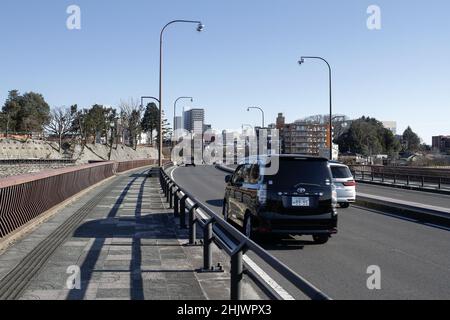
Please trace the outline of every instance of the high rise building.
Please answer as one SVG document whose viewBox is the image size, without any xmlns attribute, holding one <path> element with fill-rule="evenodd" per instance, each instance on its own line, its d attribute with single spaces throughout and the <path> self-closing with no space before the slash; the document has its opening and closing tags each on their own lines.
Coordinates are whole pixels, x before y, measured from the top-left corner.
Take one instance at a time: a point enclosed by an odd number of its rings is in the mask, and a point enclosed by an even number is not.
<svg viewBox="0 0 450 320">
<path fill-rule="evenodd" d="M 436 151 L 443 153 L 450 153 L 450 136 L 444 136 L 440 135 L 442 136 L 436 136 L 432 137 L 432 148 L 435 152 Z"/>
<path fill-rule="evenodd" d="M 177 130 L 183 129 L 183 120 L 181 116 L 177 116 L 176 118 L 175 116 L 175 120 L 174 129 Z"/>
<path fill-rule="evenodd" d="M 279 113 L 276 121 L 276 128 L 280 130 L 281 129 L 285 126 L 285 116 L 284 118 L 283 113 Z"/>
<path fill-rule="evenodd" d="M 205 113 L 204 109 L 190 109 L 192 110 L 185 111 L 184 114 L 184 129 L 195 134 L 202 134 L 204 129 L 205 121 Z"/>
<path fill-rule="evenodd" d="M 329 147 L 328 136 L 330 131 L 328 124 L 311 122 L 298 121 L 286 125 L 283 115 L 279 114 L 277 121 L 277 128 L 280 136 L 282 153 L 287 154 L 298 154 L 315 156 L 319 156 L 322 149 Z"/>
</svg>

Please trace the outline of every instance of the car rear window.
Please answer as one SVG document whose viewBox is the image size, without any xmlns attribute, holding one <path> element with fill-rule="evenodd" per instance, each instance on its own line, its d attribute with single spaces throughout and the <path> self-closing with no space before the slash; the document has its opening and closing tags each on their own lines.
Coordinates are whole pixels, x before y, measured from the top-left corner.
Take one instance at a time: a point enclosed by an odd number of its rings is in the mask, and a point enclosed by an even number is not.
<svg viewBox="0 0 450 320">
<path fill-rule="evenodd" d="M 270 181 L 269 185 L 277 186 L 290 187 L 296 186 L 298 184 L 310 184 L 323 186 L 330 183 L 331 176 L 327 161 L 294 158 L 292 159 L 280 159 L 280 164 L 278 172 L 276 175 L 266 176 L 264 180 L 268 183 Z"/>
<path fill-rule="evenodd" d="M 333 174 L 333 178 L 338 179 L 347 178 L 351 178 L 352 176 L 352 174 L 348 167 L 335 166 L 331 166 L 332 174 Z"/>
</svg>

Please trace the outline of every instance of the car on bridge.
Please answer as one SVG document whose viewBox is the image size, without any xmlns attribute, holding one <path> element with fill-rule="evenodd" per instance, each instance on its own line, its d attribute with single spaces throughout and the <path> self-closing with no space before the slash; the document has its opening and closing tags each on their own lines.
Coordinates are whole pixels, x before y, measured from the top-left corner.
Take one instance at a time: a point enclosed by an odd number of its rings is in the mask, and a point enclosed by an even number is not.
<svg viewBox="0 0 450 320">
<path fill-rule="evenodd" d="M 335 185 L 337 194 L 338 202 L 341 208 L 348 208 L 351 203 L 356 203 L 356 182 L 349 167 L 341 163 L 332 161 L 330 165 L 332 171 L 333 179 L 333 184 Z"/>
<path fill-rule="evenodd" d="M 306 235 L 312 235 L 315 243 L 320 244 L 325 244 L 333 234 L 337 234 L 337 195 L 333 184 L 330 166 L 327 159 L 295 155 L 275 155 L 246 159 L 238 167 L 233 175 L 229 175 L 224 179 L 227 183 L 224 200 L 223 214 L 225 220 L 234 222 L 241 226 L 247 237 L 254 238 L 258 235 L 271 234 Z M 273 170 L 273 163 L 278 163 L 278 170 Z"/>
</svg>

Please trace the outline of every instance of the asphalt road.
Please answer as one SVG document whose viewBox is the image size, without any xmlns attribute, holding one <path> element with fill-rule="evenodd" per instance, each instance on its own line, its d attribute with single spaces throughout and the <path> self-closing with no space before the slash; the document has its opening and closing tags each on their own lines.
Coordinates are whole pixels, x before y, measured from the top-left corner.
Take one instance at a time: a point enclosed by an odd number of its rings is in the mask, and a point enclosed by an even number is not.
<svg viewBox="0 0 450 320">
<path fill-rule="evenodd" d="M 333 237 L 328 244 L 321 246 L 313 245 L 311 237 L 292 238 L 277 242 L 261 244 L 268 250 L 291 268 L 334 299 L 450 299 L 450 231 L 408 221 L 359 208 L 352 207 L 345 210 L 340 210 L 339 234 Z M 175 180 L 215 211 L 221 213 L 225 185 L 224 181 L 225 173 L 210 166 L 201 166 L 194 168 L 177 168 L 173 173 Z M 378 265 L 381 270 L 381 290 L 368 290 L 367 281 L 370 276 L 367 272 L 368 266 Z M 298 298 L 303 296 L 296 292 L 273 271 L 269 271 L 270 275 Z M 420 202 L 422 193 L 414 198 L 416 202 Z"/>
<path fill-rule="evenodd" d="M 437 206 L 439 207 L 450 208 L 450 195 L 409 190 L 391 187 L 374 185 L 359 183 L 357 190 L 362 193 L 369 194 L 386 197 L 429 205 Z"/>
</svg>

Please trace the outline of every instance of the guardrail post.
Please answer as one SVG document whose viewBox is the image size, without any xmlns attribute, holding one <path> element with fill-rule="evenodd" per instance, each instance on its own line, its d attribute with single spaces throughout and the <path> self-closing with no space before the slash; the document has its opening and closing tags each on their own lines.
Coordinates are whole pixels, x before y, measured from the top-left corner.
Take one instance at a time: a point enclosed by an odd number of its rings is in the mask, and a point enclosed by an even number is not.
<svg viewBox="0 0 450 320">
<path fill-rule="evenodd" d="M 424 187 L 425 183 L 425 177 L 423 176 L 421 177 L 422 183 L 422 189 Z"/>
<path fill-rule="evenodd" d="M 360 172 L 362 173 L 362 180 L 365 180 L 365 172 L 364 171 Z"/>
<path fill-rule="evenodd" d="M 185 229 L 187 228 L 186 223 L 186 201 L 187 197 L 185 194 L 180 200 L 180 229 Z"/>
<path fill-rule="evenodd" d="M 383 171 L 382 176 L 382 181 L 384 184 L 385 180 L 385 175 Z"/>
<path fill-rule="evenodd" d="M 213 225 L 214 219 L 210 219 L 206 224 L 203 231 L 203 245 L 204 265 L 204 269 L 205 271 L 212 270 L 212 251 L 213 229 Z"/>
<path fill-rule="evenodd" d="M 411 176 L 407 175 L 407 186 L 411 185 L 410 184 L 410 177 Z"/>
<path fill-rule="evenodd" d="M 167 178 L 166 177 L 165 190 L 166 202 L 168 202 L 168 200 L 169 186 L 170 180 Z"/>
<path fill-rule="evenodd" d="M 173 193 L 174 185 L 173 183 L 170 187 L 169 185 L 169 208 L 172 209 L 173 207 Z"/>
<path fill-rule="evenodd" d="M 231 274 L 231 297 L 230 297 L 232 301 L 237 301 L 242 300 L 242 290 L 243 268 L 243 255 L 242 248 L 239 248 L 231 257 L 231 268 L 230 272 Z"/>
<path fill-rule="evenodd" d="M 443 178 L 439 177 L 438 182 L 438 189 L 440 190 L 442 186 L 442 179 Z"/>
<path fill-rule="evenodd" d="M 171 182 L 168 182 L 167 185 L 166 200 L 167 203 L 169 203 L 170 197 Z"/>
<path fill-rule="evenodd" d="M 196 203 L 189 211 L 189 244 L 191 245 L 195 245 L 196 243 L 196 226 L 195 211 L 198 207 L 198 205 Z"/>
<path fill-rule="evenodd" d="M 179 217 L 179 200 L 178 193 L 177 195 L 178 190 L 175 190 L 174 195 L 174 215 L 175 217 Z"/>
<path fill-rule="evenodd" d="M 398 183 L 397 182 L 397 176 L 398 175 L 394 174 L 394 184 Z"/>
</svg>

